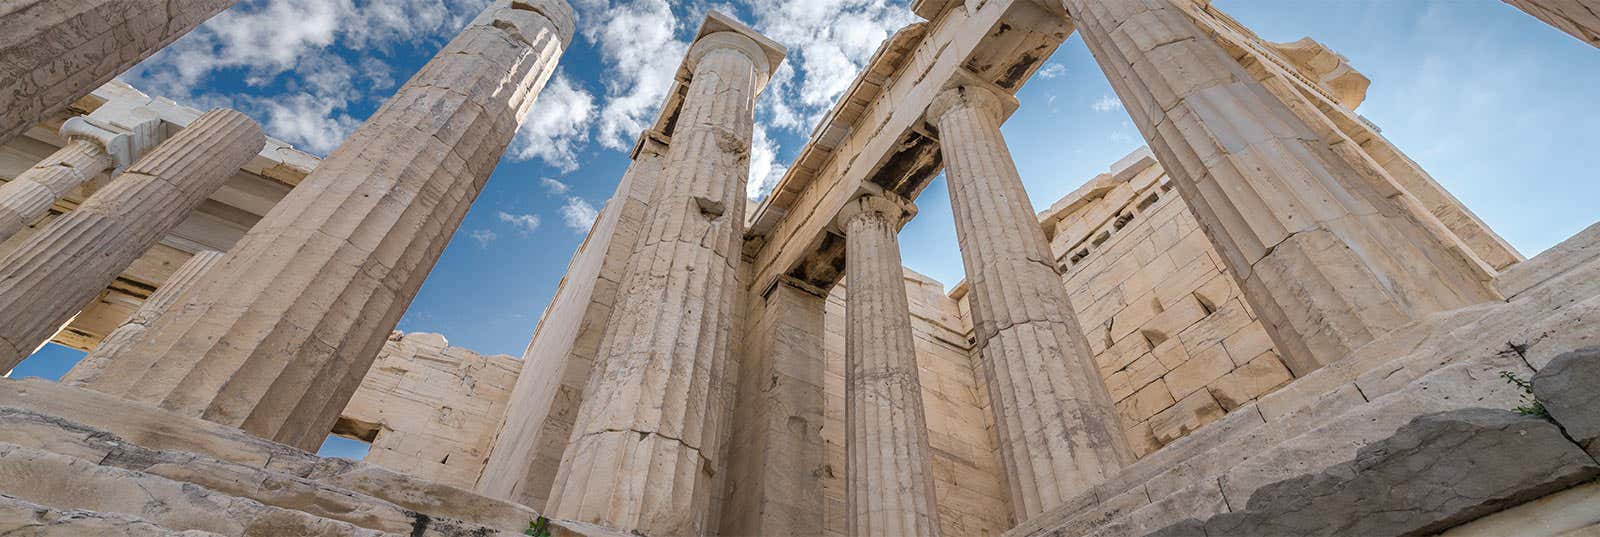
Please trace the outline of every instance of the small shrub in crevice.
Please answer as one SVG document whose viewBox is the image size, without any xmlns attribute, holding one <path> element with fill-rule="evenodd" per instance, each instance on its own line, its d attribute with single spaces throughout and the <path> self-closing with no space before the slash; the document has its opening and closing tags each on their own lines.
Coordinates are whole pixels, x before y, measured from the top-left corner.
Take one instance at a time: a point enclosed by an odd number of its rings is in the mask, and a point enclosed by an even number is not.
<svg viewBox="0 0 1600 537">
<path fill-rule="evenodd" d="M 1526 403 L 1511 410 L 1521 415 L 1548 419 L 1550 416 L 1543 404 L 1535 399 L 1531 381 L 1521 379 L 1511 371 L 1501 371 L 1499 375 L 1510 384 L 1514 385 L 1524 392 L 1522 399 Z"/>
<path fill-rule="evenodd" d="M 528 536 L 541 537 L 551 537 L 550 523 L 546 517 L 541 516 L 529 522 L 529 528 L 525 530 L 524 534 Z"/>
</svg>

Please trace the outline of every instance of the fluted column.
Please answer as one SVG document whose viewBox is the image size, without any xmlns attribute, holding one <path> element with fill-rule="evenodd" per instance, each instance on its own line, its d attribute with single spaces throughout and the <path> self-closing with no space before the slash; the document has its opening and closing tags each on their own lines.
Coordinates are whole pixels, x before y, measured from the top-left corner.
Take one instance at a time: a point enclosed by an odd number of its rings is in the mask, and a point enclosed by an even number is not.
<svg viewBox="0 0 1600 537">
<path fill-rule="evenodd" d="M 1576 38 L 1591 46 L 1600 47 L 1600 0 L 1503 0 L 1508 4 L 1515 7 Z"/>
<path fill-rule="evenodd" d="M 744 226 L 745 184 L 748 175 L 754 103 L 773 68 L 756 40 L 727 30 L 702 37 L 691 48 L 687 62 L 692 76 L 644 230 L 624 276 L 620 301 L 611 318 L 546 507 L 551 516 L 593 522 L 646 535 L 701 535 L 709 532 L 709 503 L 714 469 L 718 468 L 722 451 L 719 444 L 732 322 L 738 288 L 736 268 Z"/>
<path fill-rule="evenodd" d="M 910 211 L 908 203 L 891 194 L 868 194 L 847 204 L 836 221 L 846 235 L 846 280 L 848 287 L 846 310 L 845 397 L 847 520 L 851 536 L 927 536 L 939 534 L 939 520 L 935 499 L 933 471 L 908 302 L 897 238 L 898 229 Z"/>
<path fill-rule="evenodd" d="M 176 300 L 179 294 L 193 286 L 206 271 L 217 264 L 225 256 L 222 252 L 207 250 L 195 254 L 162 283 L 144 302 L 129 319 L 110 333 L 86 356 L 61 378 L 61 382 L 78 386 L 92 385 L 103 372 L 107 364 L 116 360 L 144 335 L 148 326 L 166 311 Z"/>
<path fill-rule="evenodd" d="M 0 145 L 69 106 L 238 1 L 233 0 L 11 0 L 0 5 Z"/>
<path fill-rule="evenodd" d="M 550 453 L 549 445 L 564 446 L 572 425 L 570 412 L 551 412 L 563 389 L 581 405 L 581 394 L 572 395 L 571 378 L 587 378 L 603 338 L 606 323 L 616 303 L 621 278 L 641 232 L 651 196 L 661 172 L 667 146 L 661 135 L 647 131 L 640 136 L 634 155 L 615 192 L 600 213 L 588 237 L 573 256 L 555 294 L 542 315 L 523 357 L 523 366 L 507 404 L 506 413 L 476 487 L 478 493 L 511 500 L 543 511 L 561 453 Z"/>
<path fill-rule="evenodd" d="M 1064 5 L 1122 101 L 1229 268 L 1291 369 L 1299 376 L 1349 355 L 1352 350 L 1386 332 L 1430 313 L 1498 299 L 1471 261 L 1447 245 L 1413 212 L 1405 209 L 1393 188 L 1366 179 L 1350 160 L 1341 158 L 1317 132 L 1278 100 L 1170 1 L 1065 0 Z"/>
<path fill-rule="evenodd" d="M 1131 452 L 1060 277 L 1042 231 L 1000 130 L 1007 96 L 979 85 L 948 89 L 931 103 L 927 118 L 938 130 L 961 252 L 971 290 L 969 294 L 978 350 L 985 371 L 1004 465 L 1018 523 L 1044 511 L 1106 479 L 1132 460 Z"/>
<path fill-rule="evenodd" d="M 52 222 L 12 252 L 0 258 L 0 370 L 11 370 L 126 270 L 128 266 L 174 228 L 263 148 L 266 140 L 259 126 L 241 113 L 220 108 L 204 114 L 171 139 L 157 147 L 79 207 Z"/>
<path fill-rule="evenodd" d="M 150 118 L 123 129 L 107 120 L 91 116 L 72 118 L 63 124 L 60 133 L 69 143 L 11 181 L 0 186 L 0 242 L 7 240 L 23 228 L 46 215 L 55 201 L 81 185 L 102 180 L 125 168 L 160 141 L 160 119 Z"/>
<path fill-rule="evenodd" d="M 225 259 L 189 291 L 91 386 L 96 390 L 243 429 L 251 434 L 311 450 L 321 443 L 490 175 L 556 65 L 573 29 L 572 9 L 562 0 L 497 1 L 465 28 L 235 245 Z"/>
</svg>

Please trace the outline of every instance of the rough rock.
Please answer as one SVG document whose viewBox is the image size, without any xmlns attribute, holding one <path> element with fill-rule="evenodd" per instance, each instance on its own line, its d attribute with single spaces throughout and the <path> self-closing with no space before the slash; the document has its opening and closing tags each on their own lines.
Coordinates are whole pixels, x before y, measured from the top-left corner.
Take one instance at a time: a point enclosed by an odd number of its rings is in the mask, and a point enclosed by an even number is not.
<svg viewBox="0 0 1600 537">
<path fill-rule="evenodd" d="M 1567 435 L 1586 449 L 1590 455 L 1600 457 L 1600 406 L 1600 391 L 1595 388 L 1600 385 L 1600 347 L 1589 347 L 1559 355 L 1533 377 L 1533 387 L 1536 399 L 1541 402 L 1554 420 L 1560 425 Z"/>
<path fill-rule="evenodd" d="M 1429 534 L 1564 489 L 1600 475 L 1600 467 L 1545 420 L 1492 409 L 1463 409 L 1418 417 L 1388 438 L 1361 449 L 1356 459 L 1322 471 L 1263 486 L 1253 494 L 1244 510 L 1218 515 L 1203 522 L 1206 535 L 1361 535 L 1370 537 Z M 1192 534 L 1194 522 L 1187 521 L 1166 527 L 1154 534 L 1172 536 Z"/>
</svg>

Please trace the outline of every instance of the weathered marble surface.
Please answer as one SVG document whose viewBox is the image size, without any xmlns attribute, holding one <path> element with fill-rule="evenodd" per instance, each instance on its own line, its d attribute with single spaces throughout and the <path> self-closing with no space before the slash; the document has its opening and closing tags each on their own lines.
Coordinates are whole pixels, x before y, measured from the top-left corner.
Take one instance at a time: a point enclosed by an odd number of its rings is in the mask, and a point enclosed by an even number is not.
<svg viewBox="0 0 1600 537">
<path fill-rule="evenodd" d="M 1507 3 L 1590 45 L 1600 48 L 1600 1 L 1594 0 L 1502 0 Z"/>
<path fill-rule="evenodd" d="M 705 533 L 710 527 L 715 472 L 724 465 L 722 441 L 733 383 L 728 374 L 739 285 L 736 265 L 745 223 L 745 194 L 755 101 L 776 67 L 766 53 L 772 48 L 744 32 L 728 30 L 701 36 L 691 48 L 687 65 L 692 76 L 645 227 L 623 278 L 623 295 L 609 324 L 546 507 L 555 516 L 653 535 Z"/>
<path fill-rule="evenodd" d="M 847 505 L 850 536 L 940 535 L 927 423 L 897 233 L 906 216 L 914 212 L 908 202 L 883 194 L 867 194 L 847 205 L 839 216 L 840 227 L 845 232 L 847 243 L 847 278 L 851 286 L 846 308 L 845 399 Z"/>
<path fill-rule="evenodd" d="M 977 84 L 947 89 L 928 110 L 929 122 L 938 128 L 962 258 L 971 288 L 969 296 L 977 348 L 985 374 L 1016 519 L 1022 522 L 1101 482 L 1134 459 L 1069 298 L 1000 130 L 1009 97 Z"/>
<path fill-rule="evenodd" d="M 253 434 L 309 449 L 320 445 L 490 175 L 571 39 L 572 9 L 562 0 L 496 1 L 462 31 L 238 242 L 227 257 L 155 324 L 124 359 L 109 365 L 96 390 L 241 428 Z"/>
<path fill-rule="evenodd" d="M 258 124 L 239 112 L 219 108 L 207 113 L 177 135 L 157 147 L 78 208 L 56 220 L 0 260 L 0 369 L 9 370 L 31 353 L 113 281 L 130 264 L 193 211 L 263 147 L 266 140 Z"/>
<path fill-rule="evenodd" d="M 0 7 L 0 112 L 0 144 L 12 139 L 52 114 L 65 108 L 237 2 L 237 0 L 14 0 Z"/>
</svg>

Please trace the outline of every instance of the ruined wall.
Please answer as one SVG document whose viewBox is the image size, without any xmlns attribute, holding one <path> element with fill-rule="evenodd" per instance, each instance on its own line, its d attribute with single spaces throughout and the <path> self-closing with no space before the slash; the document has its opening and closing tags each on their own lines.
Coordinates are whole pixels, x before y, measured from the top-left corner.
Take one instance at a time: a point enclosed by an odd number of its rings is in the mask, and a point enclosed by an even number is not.
<svg viewBox="0 0 1600 537">
<path fill-rule="evenodd" d="M 506 355 L 484 356 L 463 348 L 449 346 L 443 335 L 424 333 L 394 333 L 335 425 L 334 433 L 363 439 L 373 444 L 364 461 L 398 472 L 469 490 L 483 470 L 494 433 L 505 412 L 507 401 L 523 362 Z"/>
<path fill-rule="evenodd" d="M 1290 381 L 1292 375 L 1279 358 L 1270 339 L 1189 210 L 1147 149 L 1140 149 L 1053 206 L 1041 216 L 1072 301 L 1137 456 L 1142 457 Z"/>
<path fill-rule="evenodd" d="M 907 269 L 905 275 L 931 450 L 933 455 L 936 497 L 943 535 L 998 535 L 1013 525 L 992 428 L 992 416 L 977 365 L 971 356 L 968 321 L 955 301 L 946 296 L 941 283 Z M 826 446 L 825 471 L 823 475 L 825 528 L 830 535 L 846 535 L 845 474 L 845 396 L 844 371 L 846 282 L 835 287 L 827 299 L 825 325 L 826 374 L 824 378 L 825 406 L 823 437 Z"/>
</svg>

